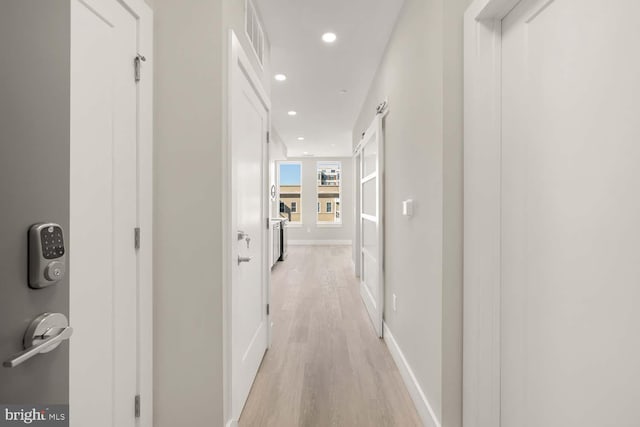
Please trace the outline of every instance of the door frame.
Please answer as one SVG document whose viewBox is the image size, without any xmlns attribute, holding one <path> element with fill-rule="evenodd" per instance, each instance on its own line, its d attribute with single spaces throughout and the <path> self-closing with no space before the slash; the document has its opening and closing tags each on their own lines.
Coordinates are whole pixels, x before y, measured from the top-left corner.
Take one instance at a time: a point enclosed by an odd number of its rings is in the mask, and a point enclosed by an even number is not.
<svg viewBox="0 0 640 427">
<path fill-rule="evenodd" d="M 222 163 L 223 175 L 223 189 L 222 193 L 223 213 L 222 222 L 223 226 L 222 237 L 223 284 L 222 289 L 223 313 L 223 393 L 225 425 L 229 427 L 238 425 L 239 420 L 233 418 L 232 407 L 232 281 L 233 276 L 232 265 L 235 230 L 232 229 L 232 185 L 233 181 L 232 172 L 232 146 L 233 136 L 231 122 L 231 114 L 233 106 L 234 76 L 240 65 L 259 98 L 266 108 L 269 122 L 267 127 L 271 130 L 271 104 L 270 99 L 261 82 L 236 34 L 233 30 L 229 30 L 227 45 L 228 52 L 226 56 L 227 63 L 224 87 L 223 102 L 223 159 Z M 270 278 L 269 245 L 269 234 L 271 230 L 269 197 L 269 157 L 268 144 L 263 153 L 262 171 L 263 189 L 261 203 L 265 224 L 262 228 L 262 252 L 263 284 L 265 291 L 266 304 L 270 304 L 270 293 L 271 287 Z M 271 346 L 272 328 L 271 315 L 267 314 L 267 349 Z"/>
<path fill-rule="evenodd" d="M 147 60 L 142 64 L 141 78 L 137 85 L 138 113 L 137 121 L 138 137 L 138 225 L 141 231 L 141 242 L 138 252 L 138 392 L 141 399 L 139 422 L 139 427 L 153 427 L 153 362 L 154 358 L 153 347 L 153 237 L 153 89 L 154 80 L 153 37 L 153 11 L 144 0 L 117 0 L 131 11 L 138 21 L 138 51 Z"/>
<path fill-rule="evenodd" d="M 501 410 L 501 165 L 501 103 L 502 75 L 501 70 L 502 20 L 521 0 L 475 0 L 466 11 L 464 18 L 464 265 L 463 383 L 463 424 L 467 427 L 499 427 Z"/>
<path fill-rule="evenodd" d="M 141 79 L 136 85 L 137 95 L 137 168 L 137 190 L 138 194 L 137 225 L 140 229 L 142 241 L 137 253 L 138 258 L 137 321 L 137 393 L 141 398 L 140 412 L 137 425 L 141 427 L 153 427 L 153 421 L 153 67 L 153 11 L 143 0 L 112 0 L 123 6 L 137 20 L 137 51 L 146 58 L 142 64 Z M 91 0 L 77 0 L 90 6 Z M 132 58 L 131 69 L 133 78 L 134 63 Z"/>
</svg>

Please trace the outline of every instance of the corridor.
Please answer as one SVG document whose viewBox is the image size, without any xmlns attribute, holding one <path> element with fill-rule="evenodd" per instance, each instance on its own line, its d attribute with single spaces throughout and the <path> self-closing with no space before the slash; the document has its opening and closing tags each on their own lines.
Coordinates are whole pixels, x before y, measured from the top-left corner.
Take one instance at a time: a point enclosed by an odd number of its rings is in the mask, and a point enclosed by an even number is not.
<svg viewBox="0 0 640 427">
<path fill-rule="evenodd" d="M 292 246 L 286 262 L 280 263 L 273 269 L 271 308 L 273 324 L 273 338 L 271 347 L 266 354 L 240 419 L 240 427 L 261 426 L 354 426 L 420 426 L 421 422 L 399 373 L 384 342 L 376 337 L 359 294 L 358 279 L 353 276 L 350 246 Z"/>
</svg>

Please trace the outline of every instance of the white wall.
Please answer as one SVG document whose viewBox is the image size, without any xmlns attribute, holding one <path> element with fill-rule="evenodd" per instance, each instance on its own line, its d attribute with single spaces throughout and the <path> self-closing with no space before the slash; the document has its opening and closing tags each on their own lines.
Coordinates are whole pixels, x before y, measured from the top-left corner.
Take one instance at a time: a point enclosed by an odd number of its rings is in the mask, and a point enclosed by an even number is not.
<svg viewBox="0 0 640 427">
<path fill-rule="evenodd" d="M 353 208 L 353 194 L 354 182 L 352 158 L 317 158 L 290 158 L 286 161 L 293 161 L 302 163 L 302 226 L 291 226 L 289 230 L 289 241 L 295 243 L 295 241 L 311 241 L 315 242 L 326 241 L 353 241 L 354 225 L 352 212 Z M 317 226 L 317 163 L 323 161 L 339 161 L 342 165 L 341 211 L 342 217 L 342 226 Z"/>
<path fill-rule="evenodd" d="M 222 197 L 222 129 L 223 61 L 222 0 L 186 0 L 179 2 L 172 0 L 154 0 L 155 28 L 155 187 L 154 314 L 154 424 L 158 427 L 223 425 L 222 294 L 222 245 L 222 209 L 220 201 Z M 197 231 L 194 224 L 210 225 Z"/>
<path fill-rule="evenodd" d="M 461 426 L 462 314 L 462 134 L 462 14 L 470 0 L 406 0 L 399 19 L 353 132 L 354 146 L 373 118 L 375 106 L 385 98 L 389 98 L 390 112 L 386 119 L 385 222 L 386 257 L 385 262 L 385 321 L 404 355 L 439 422 L 446 427 Z M 414 217 L 402 217 L 402 200 L 414 199 Z M 397 313 L 391 309 L 392 294 L 397 295 Z"/>
<path fill-rule="evenodd" d="M 158 427 L 224 425 L 224 410 L 222 273 L 223 185 L 225 81 L 226 77 L 229 28 L 234 28 L 250 59 L 252 54 L 244 31 L 244 0 L 152 0 L 155 19 L 154 183 L 154 425 Z M 254 67 L 268 87 L 268 63 L 262 69 L 252 57 Z"/>
</svg>

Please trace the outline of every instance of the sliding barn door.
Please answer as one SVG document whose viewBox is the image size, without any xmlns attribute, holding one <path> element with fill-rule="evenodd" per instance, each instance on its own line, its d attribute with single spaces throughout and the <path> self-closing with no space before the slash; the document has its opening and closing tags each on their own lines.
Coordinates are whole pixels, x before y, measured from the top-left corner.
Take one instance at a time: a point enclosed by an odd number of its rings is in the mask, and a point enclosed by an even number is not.
<svg viewBox="0 0 640 427">
<path fill-rule="evenodd" d="M 361 290 L 361 295 L 378 336 L 382 338 L 383 324 L 384 282 L 383 269 L 383 239 L 384 235 L 383 222 L 383 145 L 382 116 L 378 114 L 366 132 L 359 150 L 360 166 L 360 205 L 359 220 L 360 234 L 359 245 Z"/>
</svg>

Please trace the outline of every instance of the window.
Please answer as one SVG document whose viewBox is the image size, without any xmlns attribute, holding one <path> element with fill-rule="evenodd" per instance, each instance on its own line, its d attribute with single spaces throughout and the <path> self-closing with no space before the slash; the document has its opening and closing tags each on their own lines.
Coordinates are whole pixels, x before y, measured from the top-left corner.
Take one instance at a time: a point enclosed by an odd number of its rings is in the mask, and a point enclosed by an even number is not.
<svg viewBox="0 0 640 427">
<path fill-rule="evenodd" d="M 301 224 L 301 209 L 302 173 L 302 164 L 298 162 L 280 162 L 278 168 L 278 178 L 280 198 L 279 204 L 280 208 L 279 212 L 281 218 L 287 218 L 293 224 Z"/>
<path fill-rule="evenodd" d="M 245 30 L 254 52 L 260 64 L 263 65 L 264 47 L 265 42 L 264 39 L 264 33 L 261 22 L 255 7 L 251 0 L 247 0 L 245 14 Z"/>
<path fill-rule="evenodd" d="M 317 162 L 317 203 L 318 207 L 317 218 L 317 224 L 341 224 L 340 206 L 341 188 L 341 162 Z"/>
</svg>

